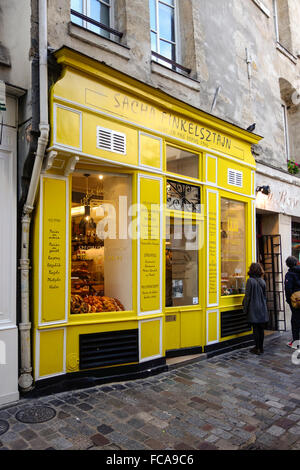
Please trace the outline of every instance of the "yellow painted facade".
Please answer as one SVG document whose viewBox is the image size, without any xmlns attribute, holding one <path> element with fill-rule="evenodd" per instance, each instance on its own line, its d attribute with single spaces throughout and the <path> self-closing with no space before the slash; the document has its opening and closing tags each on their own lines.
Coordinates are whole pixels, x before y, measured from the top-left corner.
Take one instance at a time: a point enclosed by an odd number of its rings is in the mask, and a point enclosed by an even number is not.
<svg viewBox="0 0 300 470">
<path fill-rule="evenodd" d="M 244 203 L 245 210 L 245 250 L 247 267 L 255 257 L 254 185 L 255 161 L 251 153 L 251 144 L 257 143 L 260 138 L 228 123 L 202 112 L 73 51 L 63 48 L 55 54 L 63 69 L 62 76 L 52 87 L 50 99 L 51 137 L 49 152 L 57 152 L 51 169 L 42 173 L 34 229 L 34 367 L 36 380 L 62 374 L 80 371 L 80 336 L 134 330 L 138 336 L 138 355 L 137 364 L 166 357 L 166 352 L 194 348 L 201 348 L 244 335 L 250 332 L 221 337 L 221 312 L 241 310 L 243 294 L 221 296 L 221 198 Z M 128 175 L 131 180 L 131 201 L 133 205 L 142 204 L 142 208 L 132 222 L 130 307 L 121 311 L 78 314 L 70 314 L 71 284 L 71 221 L 72 177 L 69 173 L 71 158 L 79 157 L 76 166 L 76 172 L 114 175 Z M 197 297 L 193 297 L 193 305 L 166 307 L 166 220 L 172 220 L 174 228 L 183 215 L 198 229 L 197 266 Z M 188 213 L 166 208 L 168 180 L 192 185 L 200 189 L 201 211 Z M 192 153 L 198 160 L 196 177 L 183 176 L 167 168 L 167 149 Z M 109 132 L 125 136 L 126 148 L 122 150 L 118 147 L 107 150 L 99 147 L 97 137 L 99 132 Z M 230 170 L 241 177 L 242 185 L 232 185 L 229 179 Z M 228 222 L 230 231 L 235 229 L 234 220 Z"/>
</svg>

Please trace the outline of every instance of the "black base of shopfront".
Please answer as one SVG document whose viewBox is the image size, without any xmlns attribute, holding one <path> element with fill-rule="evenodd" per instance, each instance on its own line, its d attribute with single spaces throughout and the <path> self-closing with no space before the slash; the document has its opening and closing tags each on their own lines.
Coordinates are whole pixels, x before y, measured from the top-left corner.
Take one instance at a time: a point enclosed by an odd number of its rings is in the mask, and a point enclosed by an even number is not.
<svg viewBox="0 0 300 470">
<path fill-rule="evenodd" d="M 207 358 L 209 358 L 239 349 L 254 346 L 253 333 L 242 337 L 236 338 L 218 343 L 207 346 L 204 347 L 204 351 L 207 355 Z"/>
<path fill-rule="evenodd" d="M 190 348 L 185 348 L 181 349 L 171 350 L 166 351 L 166 358 L 171 358 L 184 356 L 191 355 L 201 354 L 203 351 L 202 347 L 194 347 Z"/>
<path fill-rule="evenodd" d="M 144 378 L 166 372 L 168 369 L 165 358 L 160 358 L 155 360 L 139 364 L 127 365 L 96 370 L 71 373 L 37 381 L 34 389 L 24 394 L 22 398 L 35 398 L 43 396 L 94 387 L 95 386 L 105 384 L 112 384 L 116 382 L 122 382 Z"/>
</svg>

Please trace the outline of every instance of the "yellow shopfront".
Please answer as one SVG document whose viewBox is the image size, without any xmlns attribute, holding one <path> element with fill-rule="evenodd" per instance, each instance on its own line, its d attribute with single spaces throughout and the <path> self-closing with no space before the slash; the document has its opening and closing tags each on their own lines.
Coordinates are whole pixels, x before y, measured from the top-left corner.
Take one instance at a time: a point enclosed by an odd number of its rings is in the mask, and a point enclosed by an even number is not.
<svg viewBox="0 0 300 470">
<path fill-rule="evenodd" d="M 51 118 L 51 140 L 41 179 L 34 228 L 33 276 L 34 282 L 34 379 L 40 383 L 48 379 L 66 374 L 70 377 L 81 375 L 106 378 L 132 376 L 164 370 L 167 356 L 216 350 L 223 344 L 233 344 L 245 341 L 250 332 L 241 310 L 248 266 L 255 257 L 255 162 L 251 152 L 251 144 L 259 142 L 260 137 L 206 114 L 71 50 L 64 48 L 55 53 L 57 61 L 62 67 L 62 75 L 52 88 L 50 100 Z"/>
</svg>

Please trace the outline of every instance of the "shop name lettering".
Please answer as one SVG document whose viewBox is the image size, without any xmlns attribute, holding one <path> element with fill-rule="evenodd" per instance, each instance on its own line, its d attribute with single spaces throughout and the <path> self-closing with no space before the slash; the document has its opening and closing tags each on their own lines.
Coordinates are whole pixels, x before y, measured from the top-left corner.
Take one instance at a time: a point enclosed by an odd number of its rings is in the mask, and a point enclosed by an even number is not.
<svg viewBox="0 0 300 470">
<path fill-rule="evenodd" d="M 134 114 L 138 115 L 144 119 L 148 117 L 149 119 L 154 120 L 162 126 L 166 126 L 170 131 L 170 129 L 179 135 L 186 136 L 186 134 L 193 140 L 196 142 L 203 142 L 213 144 L 223 148 L 230 149 L 232 144 L 231 139 L 227 137 L 200 126 L 190 121 L 181 118 L 167 112 L 158 110 L 158 109 L 137 100 L 132 99 L 125 95 L 118 93 L 114 95 L 114 107 L 125 112 L 131 111 Z"/>
</svg>

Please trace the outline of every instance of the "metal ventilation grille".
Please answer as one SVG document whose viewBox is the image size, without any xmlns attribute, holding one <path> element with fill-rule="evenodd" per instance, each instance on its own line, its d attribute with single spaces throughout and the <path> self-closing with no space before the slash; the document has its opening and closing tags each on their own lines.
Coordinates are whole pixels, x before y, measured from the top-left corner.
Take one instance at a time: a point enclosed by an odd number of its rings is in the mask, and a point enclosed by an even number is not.
<svg viewBox="0 0 300 470">
<path fill-rule="evenodd" d="M 245 332 L 252 330 L 247 321 L 247 318 L 243 311 L 244 310 L 235 310 L 233 311 L 227 311 L 221 313 L 221 337 L 226 337 L 237 334 Z"/>
<path fill-rule="evenodd" d="M 84 369 L 108 366 L 128 363 L 139 362 L 138 333 L 138 329 L 133 330 L 115 331 L 100 333 L 79 335 L 79 366 L 81 370 Z"/>
<path fill-rule="evenodd" d="M 126 135 L 122 133 L 116 132 L 110 129 L 103 128 L 98 126 L 97 129 L 97 148 L 112 152 L 121 154 L 126 155 Z"/>
<path fill-rule="evenodd" d="M 239 171 L 231 169 L 228 169 L 228 184 L 233 186 L 242 187 L 243 187 L 243 173 Z"/>
</svg>

